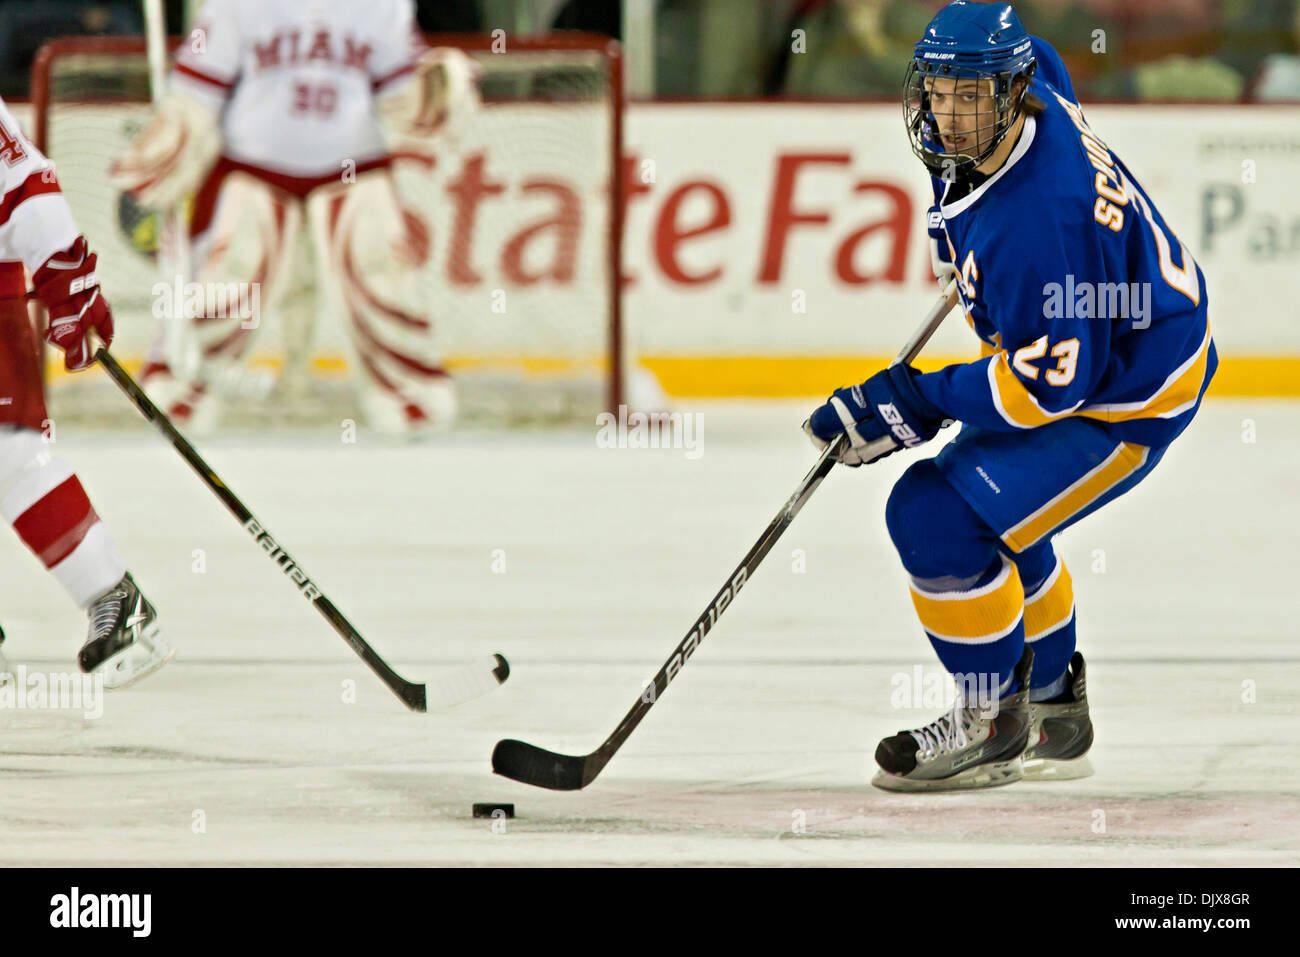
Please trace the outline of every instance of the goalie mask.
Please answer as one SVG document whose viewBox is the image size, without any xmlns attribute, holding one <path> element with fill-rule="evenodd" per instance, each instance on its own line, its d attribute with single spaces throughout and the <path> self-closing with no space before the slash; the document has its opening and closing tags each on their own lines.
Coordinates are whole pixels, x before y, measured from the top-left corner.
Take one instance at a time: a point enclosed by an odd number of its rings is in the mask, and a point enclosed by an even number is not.
<svg viewBox="0 0 1300 957">
<path fill-rule="evenodd" d="M 1027 83 L 1018 90 L 1013 83 L 1019 76 L 1032 77 L 1036 65 L 1031 40 L 1010 4 L 986 4 L 957 0 L 940 10 L 927 26 L 906 73 L 903 89 L 904 120 L 912 149 L 933 175 L 948 181 L 979 166 L 991 156 L 1005 138 L 1017 116 Z"/>
</svg>

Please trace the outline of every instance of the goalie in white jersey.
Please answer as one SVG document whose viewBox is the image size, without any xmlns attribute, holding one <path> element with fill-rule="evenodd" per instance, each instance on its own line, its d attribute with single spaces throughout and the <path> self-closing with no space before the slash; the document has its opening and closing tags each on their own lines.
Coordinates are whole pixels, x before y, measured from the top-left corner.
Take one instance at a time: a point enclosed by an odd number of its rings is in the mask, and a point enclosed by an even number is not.
<svg viewBox="0 0 1300 957">
<path fill-rule="evenodd" d="M 247 357 L 262 323 L 249 309 L 272 310 L 284 291 L 301 229 L 310 230 L 317 268 L 317 302 L 332 306 L 349 335 L 363 413 L 371 427 L 389 433 L 416 433 L 450 423 L 455 411 L 454 387 L 434 352 L 432 319 L 417 286 L 418 271 L 429 255 L 427 230 L 417 217 L 401 208 L 389 171 L 392 157 L 381 127 L 381 111 L 408 136 L 432 141 L 463 121 L 479 106 L 474 65 L 458 50 L 429 50 L 415 27 L 413 0 L 208 0 L 177 58 L 168 92 L 153 122 L 113 164 L 112 178 L 149 209 L 170 210 L 194 193 L 191 233 L 196 276 L 205 289 L 257 288 L 237 309 L 209 309 L 179 325 L 195 360 L 178 369 L 176 343 L 154 353 L 143 382 L 177 422 L 201 429 L 214 423 L 218 405 L 213 384 Z"/>
</svg>

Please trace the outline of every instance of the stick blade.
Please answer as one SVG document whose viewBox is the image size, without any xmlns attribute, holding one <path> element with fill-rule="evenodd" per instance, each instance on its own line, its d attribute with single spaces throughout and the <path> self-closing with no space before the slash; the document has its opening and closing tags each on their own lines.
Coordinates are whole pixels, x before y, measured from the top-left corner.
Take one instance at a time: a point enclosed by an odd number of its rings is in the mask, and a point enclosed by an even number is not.
<svg viewBox="0 0 1300 957">
<path fill-rule="evenodd" d="M 585 778 L 586 758 L 557 754 L 517 740 L 506 739 L 498 742 L 492 754 L 493 773 L 527 784 L 553 790 L 581 790 L 589 781 Z"/>
<path fill-rule="evenodd" d="M 457 706 L 491 692 L 504 683 L 511 671 L 505 658 L 499 654 L 494 654 L 445 675 L 427 685 L 427 710 L 442 710 Z"/>
</svg>

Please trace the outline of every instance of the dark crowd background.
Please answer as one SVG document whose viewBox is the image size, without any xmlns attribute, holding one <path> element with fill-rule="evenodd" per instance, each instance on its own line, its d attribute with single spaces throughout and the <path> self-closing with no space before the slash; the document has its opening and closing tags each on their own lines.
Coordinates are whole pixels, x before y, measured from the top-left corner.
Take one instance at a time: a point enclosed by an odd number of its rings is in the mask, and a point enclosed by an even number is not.
<svg viewBox="0 0 1300 957">
<path fill-rule="evenodd" d="M 896 96 L 912 44 L 943 0 L 659 0 L 653 4 L 654 37 L 641 47 L 653 51 L 653 76 L 643 93 L 664 96 L 789 96 L 839 98 Z M 1030 32 L 1047 38 L 1064 57 L 1081 99 L 1300 101 L 1300 0 L 1019 0 L 1014 4 Z M 143 30 L 139 0 L 0 0 L 0 96 L 26 96 L 31 62 L 42 41 L 54 36 L 136 34 Z M 620 0 L 417 0 L 419 25 L 428 32 L 501 30 L 533 35 L 555 30 L 591 30 L 624 39 Z M 170 27 L 180 33 L 189 5 L 185 0 L 166 0 Z"/>
</svg>

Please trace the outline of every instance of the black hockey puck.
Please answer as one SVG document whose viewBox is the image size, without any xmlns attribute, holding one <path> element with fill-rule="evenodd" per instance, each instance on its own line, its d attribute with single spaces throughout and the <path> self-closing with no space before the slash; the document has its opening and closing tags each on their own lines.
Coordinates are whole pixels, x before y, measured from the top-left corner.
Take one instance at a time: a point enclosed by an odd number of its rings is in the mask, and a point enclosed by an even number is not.
<svg viewBox="0 0 1300 957">
<path fill-rule="evenodd" d="M 492 818 L 497 817 L 514 818 L 514 805 L 510 803 L 474 803 L 472 807 L 473 818 Z"/>
</svg>

